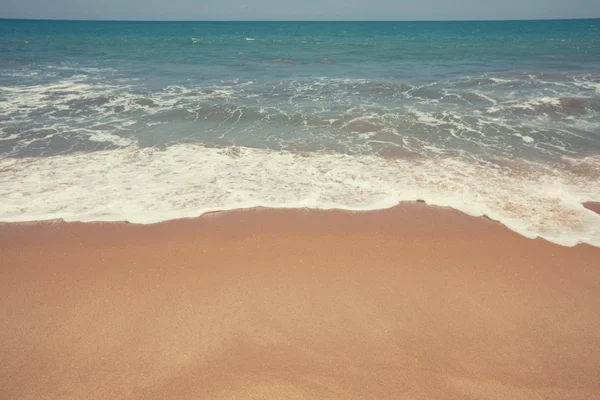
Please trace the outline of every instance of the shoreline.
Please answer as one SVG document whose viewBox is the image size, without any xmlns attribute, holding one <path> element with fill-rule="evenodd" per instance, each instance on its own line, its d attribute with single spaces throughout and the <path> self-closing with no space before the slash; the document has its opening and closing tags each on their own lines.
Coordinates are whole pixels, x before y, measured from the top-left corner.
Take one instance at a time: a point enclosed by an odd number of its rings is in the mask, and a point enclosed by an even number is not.
<svg viewBox="0 0 600 400">
<path fill-rule="evenodd" d="M 86 221 L 57 219 L 26 221 L 0 222 L 0 243 L 7 242 L 30 241 L 37 238 L 44 240 L 58 241 L 66 239 L 60 235 L 74 232 L 92 235 L 104 231 L 99 239 L 120 238 L 132 234 L 137 235 L 141 238 L 152 238 L 162 231 L 172 235 L 188 235 L 191 230 L 198 234 L 206 236 L 216 234 L 226 238 L 243 239 L 259 232 L 263 234 L 287 234 L 295 236 L 306 236 L 317 230 L 322 235 L 346 235 L 353 231 L 358 232 L 363 228 L 376 230 L 386 235 L 447 236 L 451 234 L 455 237 L 473 238 L 488 235 L 504 237 L 505 235 L 518 237 L 530 241 L 540 241 L 554 246 L 570 248 L 585 246 L 596 247 L 586 243 L 579 243 L 574 246 L 566 246 L 552 242 L 542 237 L 526 237 L 487 215 L 472 216 L 452 207 L 431 205 L 422 200 L 407 201 L 391 207 L 371 210 L 362 210 L 305 208 L 279 208 L 259 206 L 255 207 L 212 211 L 197 216 L 176 218 L 150 223 L 94 220 Z M 428 219 L 414 218 L 413 212 L 426 215 Z M 587 203 L 591 210 L 597 203 Z M 456 225 L 460 225 L 460 230 L 456 230 Z M 443 219 L 437 221 L 437 216 Z"/>
<path fill-rule="evenodd" d="M 598 214 L 600 214 L 600 202 L 584 202 L 583 205 L 586 209 L 590 210 Z"/>
<path fill-rule="evenodd" d="M 543 241 L 553 245 L 569 248 L 583 246 L 600 247 L 589 243 L 579 242 L 572 246 L 553 242 L 541 236 L 529 237 L 512 229 L 499 220 L 494 219 L 486 215 L 470 215 L 460 210 L 450 206 L 441 206 L 429 204 L 423 200 L 403 201 L 391 207 L 361 210 L 354 210 L 339 208 L 331 208 L 291 207 L 270 207 L 260 206 L 210 211 L 197 216 L 180 217 L 149 223 L 132 222 L 125 220 L 66 220 L 62 218 L 39 220 L 7 221 L 0 221 L 0 242 L 4 231 L 26 229 L 30 227 L 58 226 L 62 228 L 70 226 L 75 227 L 82 226 L 109 227 L 113 229 L 120 226 L 128 226 L 151 230 L 166 226 L 170 227 L 179 225 L 183 227 L 196 224 L 206 224 L 207 219 L 223 217 L 228 221 L 232 218 L 248 219 L 253 223 L 249 225 L 240 225 L 236 229 L 243 227 L 247 229 L 251 227 L 255 228 L 261 225 L 260 219 L 271 215 L 285 215 L 294 219 L 309 217 L 320 215 L 342 217 L 347 216 L 352 219 L 376 220 L 387 215 L 396 217 L 414 209 L 419 210 L 424 207 L 429 212 L 451 215 L 455 218 L 464 218 L 463 224 L 471 224 L 482 223 L 477 221 L 488 221 L 501 227 L 506 231 L 528 240 Z M 600 202 L 592 201 L 586 201 L 581 204 L 587 210 L 600 214 Z M 411 224 L 411 228 L 419 230 L 419 225 Z M 405 214 L 402 223 L 408 221 Z M 429 233 L 436 234 L 435 229 Z"/>
<path fill-rule="evenodd" d="M 129 399 L 275 399 L 422 398 L 429 399 L 507 398 L 588 399 L 600 394 L 596 373 L 600 368 L 600 267 L 600 249 L 589 245 L 561 246 L 539 239 L 527 239 L 492 220 L 468 216 L 458 211 L 416 203 L 370 212 L 258 209 L 223 212 L 154 224 L 54 222 L 0 224 L 0 339 L 0 398 L 93 399 L 118 398 Z"/>
<path fill-rule="evenodd" d="M 212 148 L 189 144 L 178 144 L 161 149 L 149 148 L 124 148 L 119 150 L 77 153 L 54 157 L 2 160 L 6 173 L 0 175 L 0 195 L 6 198 L 0 219 L 9 222 L 25 219 L 38 220 L 63 217 L 68 220 L 95 221 L 128 221 L 147 224 L 173 219 L 195 217 L 209 212 L 257 207 L 362 210 L 378 210 L 421 199 L 432 205 L 451 207 L 473 216 L 487 215 L 527 237 L 539 236 L 558 244 L 572 246 L 580 242 L 600 246 L 600 216 L 585 208 L 581 202 L 597 199 L 597 156 L 565 161 L 569 165 L 556 169 L 539 164 L 515 163 L 507 159 L 492 165 L 458 157 L 386 159 L 375 155 L 313 154 L 307 157 L 298 153 L 241 147 Z M 107 162 L 112 166 L 108 171 L 103 167 Z"/>
</svg>

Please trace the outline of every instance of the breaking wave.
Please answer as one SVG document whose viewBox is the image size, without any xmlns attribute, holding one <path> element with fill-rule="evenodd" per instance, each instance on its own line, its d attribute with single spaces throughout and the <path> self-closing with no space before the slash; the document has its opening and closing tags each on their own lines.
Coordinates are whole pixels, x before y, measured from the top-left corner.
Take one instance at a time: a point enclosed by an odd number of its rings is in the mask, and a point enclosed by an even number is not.
<svg viewBox="0 0 600 400">
<path fill-rule="evenodd" d="M 177 218 L 198 216 L 207 212 L 260 206 L 269 207 L 367 210 L 391 207 L 403 201 L 425 200 L 428 204 L 451 207 L 474 216 L 485 215 L 528 237 L 540 237 L 567 246 L 585 242 L 600 247 L 600 216 L 582 207 L 582 202 L 600 200 L 600 158 L 565 158 L 561 170 L 534 163 L 499 160 L 495 163 L 484 163 L 460 157 L 439 157 L 385 158 L 377 156 L 290 152 L 235 147 L 211 148 L 189 144 L 178 144 L 163 149 L 130 147 L 122 149 L 37 158 L 7 158 L 0 160 L 0 221 L 44 220 L 62 218 L 69 221 L 128 221 L 138 223 L 150 223 Z"/>
</svg>

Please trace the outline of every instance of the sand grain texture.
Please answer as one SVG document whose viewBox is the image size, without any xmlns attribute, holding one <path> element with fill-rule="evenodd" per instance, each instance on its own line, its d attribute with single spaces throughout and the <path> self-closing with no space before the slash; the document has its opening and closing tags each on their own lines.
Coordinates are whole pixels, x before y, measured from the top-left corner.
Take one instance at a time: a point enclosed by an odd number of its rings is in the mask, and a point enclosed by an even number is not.
<svg viewBox="0 0 600 400">
<path fill-rule="evenodd" d="M 68 223 L 2 224 L 0 233 L 0 399 L 516 399 L 600 399 L 600 249 L 588 246 L 560 247 L 541 240 L 528 240 L 487 219 L 469 217 L 455 211 L 414 204 L 377 212 L 353 213 L 337 211 L 245 210 L 153 225 Z"/>
</svg>

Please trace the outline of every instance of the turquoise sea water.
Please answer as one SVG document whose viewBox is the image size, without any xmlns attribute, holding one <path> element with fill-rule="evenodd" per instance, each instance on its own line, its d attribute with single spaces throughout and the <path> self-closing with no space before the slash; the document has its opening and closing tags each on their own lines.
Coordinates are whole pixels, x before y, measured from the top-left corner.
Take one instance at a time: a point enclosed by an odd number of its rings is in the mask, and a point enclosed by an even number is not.
<svg viewBox="0 0 600 400">
<path fill-rule="evenodd" d="M 87 22 L 0 20 L 0 219 L 8 221 L 59 218 L 82 220 L 124 220 L 147 222 L 201 214 L 206 211 L 255 206 L 366 209 L 388 207 L 401 201 L 423 199 L 430 203 L 451 206 L 474 215 L 487 215 L 528 236 L 541 236 L 563 244 L 600 243 L 600 217 L 581 207 L 581 201 L 600 200 L 600 20 L 475 22 Z"/>
</svg>

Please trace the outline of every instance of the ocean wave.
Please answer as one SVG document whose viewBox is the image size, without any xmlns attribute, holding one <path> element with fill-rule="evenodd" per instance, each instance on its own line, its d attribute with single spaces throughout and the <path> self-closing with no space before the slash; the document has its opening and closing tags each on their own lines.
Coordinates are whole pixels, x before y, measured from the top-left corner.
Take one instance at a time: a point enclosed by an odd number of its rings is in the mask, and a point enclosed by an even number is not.
<svg viewBox="0 0 600 400">
<path fill-rule="evenodd" d="M 528 237 L 540 237 L 567 246 L 585 242 L 600 247 L 600 216 L 584 208 L 582 202 L 600 200 L 599 159 L 594 157 L 564 159 L 565 168 L 557 169 L 541 164 L 502 160 L 496 163 L 482 163 L 461 157 L 431 157 L 389 158 L 332 154 L 283 152 L 238 147 L 216 148 L 180 144 L 161 149 L 128 147 L 124 149 L 50 157 L 21 159 L 7 158 L 0 160 L 1 221 L 19 221 L 57 219 L 91 221 L 128 221 L 138 223 L 150 223 L 176 218 L 197 216 L 207 212 L 260 206 L 272 207 L 364 210 L 386 208 L 404 201 L 425 200 L 428 204 L 451 207 L 472 215 L 485 215 Z"/>
<path fill-rule="evenodd" d="M 543 97 L 528 98 L 516 100 L 510 100 L 503 103 L 492 106 L 487 111 L 492 113 L 505 112 L 515 112 L 519 111 L 527 113 L 538 113 L 542 114 L 549 113 L 564 112 L 571 115 L 575 113 L 596 113 L 600 111 L 600 99 L 593 97 L 555 97 L 545 96 Z"/>
<path fill-rule="evenodd" d="M 123 147 L 130 146 L 136 144 L 137 142 L 136 140 L 129 138 L 122 137 L 109 132 L 87 130 L 88 135 L 86 135 L 86 139 L 95 142 L 110 143 L 116 146 Z"/>
<path fill-rule="evenodd" d="M 528 156 L 554 157 L 580 151 L 588 154 L 599 146 L 593 135 L 600 127 L 600 102 L 585 84 L 594 81 L 595 75 L 570 76 L 572 87 L 567 89 L 561 87 L 522 89 L 515 95 L 514 88 L 505 87 L 512 80 L 487 75 L 440 81 L 423 84 L 354 78 L 332 78 L 328 77 L 251 80 L 238 79 L 200 84 L 179 83 L 166 85 L 149 90 L 143 82 L 125 81 L 118 75 L 108 80 L 103 74 L 115 72 L 102 69 L 66 67 L 72 75 L 31 84 L 1 87 L 0 129 L 10 134 L 11 140 L 0 146 L 0 154 L 7 156 L 29 156 L 42 147 L 38 133 L 50 128 L 57 131 L 59 137 L 77 142 L 76 147 L 62 144 L 40 154 L 56 154 L 66 149 L 97 150 L 105 148 L 103 143 L 119 146 L 126 142 L 98 142 L 89 131 L 110 132 L 148 146 L 159 145 L 179 140 L 214 144 L 226 137 L 233 144 L 282 150 L 303 148 L 355 154 L 376 154 L 389 151 L 389 145 L 420 154 L 435 154 L 460 151 L 467 149 Z M 13 135 L 22 132 L 20 143 L 12 143 Z M 407 142 L 423 144 L 407 147 Z M 59 140 L 49 136 L 47 140 Z"/>
</svg>

